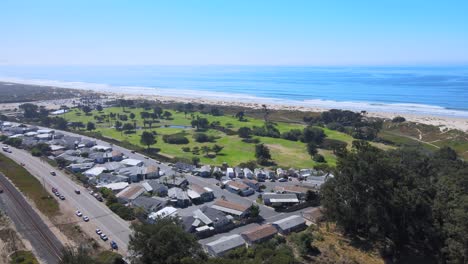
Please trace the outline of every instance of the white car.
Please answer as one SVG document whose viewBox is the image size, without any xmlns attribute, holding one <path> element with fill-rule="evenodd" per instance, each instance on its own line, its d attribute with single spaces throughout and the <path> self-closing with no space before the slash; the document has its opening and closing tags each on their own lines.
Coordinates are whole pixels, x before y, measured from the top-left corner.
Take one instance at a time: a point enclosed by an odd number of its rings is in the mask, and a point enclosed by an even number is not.
<svg viewBox="0 0 468 264">
<path fill-rule="evenodd" d="M 83 220 L 86 222 L 90 221 L 89 220 L 89 217 L 85 216 L 83 216 Z"/>
<path fill-rule="evenodd" d="M 103 232 L 99 229 L 96 229 L 95 233 L 96 231 L 96 234 L 101 235 L 102 233 Z"/>
<path fill-rule="evenodd" d="M 78 210 L 77 210 L 75 214 L 79 217 L 82 217 L 83 214 Z"/>
</svg>

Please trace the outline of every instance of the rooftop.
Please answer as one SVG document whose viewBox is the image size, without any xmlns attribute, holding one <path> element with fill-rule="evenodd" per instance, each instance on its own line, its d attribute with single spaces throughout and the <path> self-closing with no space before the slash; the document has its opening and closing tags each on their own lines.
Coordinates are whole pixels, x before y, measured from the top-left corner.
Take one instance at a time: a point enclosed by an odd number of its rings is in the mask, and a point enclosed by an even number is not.
<svg viewBox="0 0 468 264">
<path fill-rule="evenodd" d="M 224 200 L 217 200 L 212 206 L 213 209 L 215 209 L 228 213 L 236 215 L 240 215 L 242 214 L 249 209 L 249 206 L 245 206 L 240 204 L 235 203 Z"/>
<path fill-rule="evenodd" d="M 273 225 L 269 224 L 265 224 L 267 225 L 262 225 L 254 228 L 243 233 L 241 234 L 250 241 L 254 242 L 273 235 L 277 233 L 277 230 Z"/>
</svg>

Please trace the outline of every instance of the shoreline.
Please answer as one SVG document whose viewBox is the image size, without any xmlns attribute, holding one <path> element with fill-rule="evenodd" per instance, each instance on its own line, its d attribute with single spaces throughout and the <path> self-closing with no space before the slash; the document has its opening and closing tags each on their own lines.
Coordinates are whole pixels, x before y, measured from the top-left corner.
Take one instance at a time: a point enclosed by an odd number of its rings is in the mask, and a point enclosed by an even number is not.
<svg viewBox="0 0 468 264">
<path fill-rule="evenodd" d="M 403 116 L 408 121 L 430 125 L 437 126 L 442 130 L 446 128 L 460 130 L 464 132 L 468 132 L 468 118 L 456 117 L 451 117 L 428 115 L 394 112 L 367 112 L 366 116 L 371 117 L 375 117 L 387 119 L 392 119 L 397 116 Z M 132 94 L 116 92 L 105 92 L 104 94 L 110 95 L 116 98 L 133 99 L 137 99 L 156 100 L 167 103 L 171 102 L 186 103 L 193 103 L 210 105 L 231 106 L 236 106 L 254 109 L 261 109 L 264 103 L 260 102 L 244 103 L 246 102 L 219 100 L 215 100 L 195 98 L 171 97 L 158 95 L 136 94 Z M 328 108 L 317 107 L 297 106 L 267 103 L 268 109 L 277 110 L 297 111 L 308 112 L 323 112 L 332 109 L 338 109 L 332 106 Z"/>
<path fill-rule="evenodd" d="M 273 98 L 266 98 L 244 95 L 245 99 L 242 101 L 238 98 L 243 95 L 236 95 L 229 99 L 230 94 L 224 93 L 218 93 L 225 97 L 206 96 L 202 90 L 197 96 L 196 91 L 191 91 L 191 96 L 183 93 L 186 90 L 180 90 L 182 94 L 178 96 L 173 96 L 164 94 L 164 90 L 170 90 L 172 94 L 180 91 L 173 89 L 164 89 L 145 87 L 115 87 L 107 85 L 83 86 L 83 83 L 69 83 L 66 85 L 60 86 L 32 83 L 30 81 L 20 82 L 16 82 L 0 80 L 0 82 L 30 85 L 50 86 L 52 88 L 61 88 L 91 91 L 105 95 L 115 99 L 136 99 L 155 100 L 167 103 L 190 103 L 211 105 L 230 106 L 235 106 L 256 109 L 261 109 L 263 104 L 267 105 L 269 109 L 276 110 L 280 110 L 310 112 L 321 112 L 333 109 L 340 109 L 358 112 L 365 110 L 367 116 L 387 119 L 391 119 L 397 116 L 403 116 L 408 121 L 436 126 L 442 130 L 446 129 L 457 129 L 468 133 L 468 117 L 447 116 L 421 113 L 411 113 L 399 111 L 381 111 L 367 110 L 358 103 L 354 103 L 354 107 L 348 108 L 340 106 L 339 102 L 319 100 L 321 106 L 312 106 L 305 101 L 298 101 L 290 100 L 285 103 L 285 100 L 276 100 Z M 36 103 L 52 108 L 57 108 L 62 104 L 67 104 L 67 99 L 62 99 L 58 104 L 55 100 L 37 101 Z M 0 110 L 16 108 L 20 103 L 8 103 L 6 104 L 0 104 Z M 391 104 L 386 104 L 387 107 L 391 107 Z"/>
</svg>

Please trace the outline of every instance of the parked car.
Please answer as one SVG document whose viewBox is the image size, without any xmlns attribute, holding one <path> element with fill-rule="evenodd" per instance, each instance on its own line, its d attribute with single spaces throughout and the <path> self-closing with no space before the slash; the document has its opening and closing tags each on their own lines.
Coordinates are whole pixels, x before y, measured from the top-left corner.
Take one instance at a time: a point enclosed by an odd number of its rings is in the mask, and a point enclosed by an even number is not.
<svg viewBox="0 0 468 264">
<path fill-rule="evenodd" d="M 118 246 L 116 242 L 115 241 L 111 241 L 110 244 L 112 249 L 117 250 L 118 248 Z"/>
<path fill-rule="evenodd" d="M 61 195 L 58 191 L 54 193 L 56 195 L 54 196 L 60 197 Z"/>
<path fill-rule="evenodd" d="M 83 216 L 83 220 L 86 222 L 90 221 L 89 220 L 89 217 L 85 216 Z"/>
<path fill-rule="evenodd" d="M 60 200 L 65 200 L 65 196 L 64 195 L 60 195 L 59 199 L 60 197 Z"/>
<path fill-rule="evenodd" d="M 285 178 L 281 178 L 277 181 L 282 182 L 287 182 L 287 179 Z"/>
<path fill-rule="evenodd" d="M 3 193 L 4 192 L 3 189 L 0 188 L 0 193 Z"/>
<path fill-rule="evenodd" d="M 82 214 L 78 209 L 75 213 L 78 217 L 82 217 Z"/>
<path fill-rule="evenodd" d="M 107 241 L 108 239 L 108 237 L 103 233 L 101 233 L 100 237 L 103 241 Z"/>
<path fill-rule="evenodd" d="M 96 234 L 101 235 L 102 233 L 103 232 L 99 229 L 96 229 L 95 233 L 96 231 Z"/>
<path fill-rule="evenodd" d="M 54 194 L 58 191 L 57 188 L 53 187 L 52 186 L 52 191 Z"/>
</svg>

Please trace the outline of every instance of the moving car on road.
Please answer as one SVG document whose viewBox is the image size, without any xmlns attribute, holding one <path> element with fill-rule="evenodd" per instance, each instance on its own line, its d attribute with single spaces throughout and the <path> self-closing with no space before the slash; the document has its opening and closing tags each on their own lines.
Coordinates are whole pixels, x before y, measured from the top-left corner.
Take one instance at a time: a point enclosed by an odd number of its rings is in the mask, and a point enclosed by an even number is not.
<svg viewBox="0 0 468 264">
<path fill-rule="evenodd" d="M 78 194 L 82 193 L 79 191 L 81 190 L 76 189 L 75 188 L 75 193 Z"/>
<path fill-rule="evenodd" d="M 53 176 L 56 176 L 56 173 L 53 171 L 52 171 L 49 173 Z"/>
</svg>

